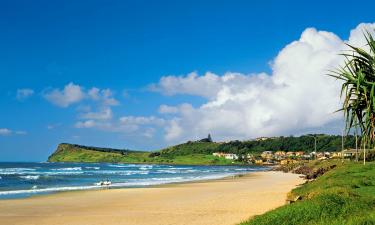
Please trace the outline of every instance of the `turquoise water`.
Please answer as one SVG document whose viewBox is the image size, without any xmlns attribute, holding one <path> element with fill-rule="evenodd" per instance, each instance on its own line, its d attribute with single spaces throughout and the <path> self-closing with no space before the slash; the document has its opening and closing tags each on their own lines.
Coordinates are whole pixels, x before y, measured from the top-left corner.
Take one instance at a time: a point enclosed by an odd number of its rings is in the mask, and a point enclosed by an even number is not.
<svg viewBox="0 0 375 225">
<path fill-rule="evenodd" d="M 35 195 L 46 194 L 63 191 L 97 189 L 104 188 L 95 184 L 103 180 L 109 180 L 113 183 L 107 188 L 119 188 L 142 187 L 153 185 L 220 178 L 257 171 L 267 170 L 267 167 L 243 166 L 193 166 L 171 165 L 155 165 L 95 163 L 0 163 L 0 199 L 19 198 L 23 198 Z"/>
</svg>

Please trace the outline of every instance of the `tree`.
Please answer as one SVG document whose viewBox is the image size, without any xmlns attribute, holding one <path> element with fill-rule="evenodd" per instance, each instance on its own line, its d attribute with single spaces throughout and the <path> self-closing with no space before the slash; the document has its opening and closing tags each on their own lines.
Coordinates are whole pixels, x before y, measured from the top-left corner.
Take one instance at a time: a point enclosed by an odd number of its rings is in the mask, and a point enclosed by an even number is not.
<svg viewBox="0 0 375 225">
<path fill-rule="evenodd" d="M 342 110 L 344 113 L 346 124 L 346 129 L 347 133 L 358 128 L 361 135 L 361 141 L 364 151 L 364 165 L 366 161 L 366 146 L 373 149 L 375 141 L 375 61 L 375 41 L 372 35 L 368 31 L 364 34 L 369 50 L 347 44 L 350 48 L 349 53 L 341 54 L 346 58 L 344 66 L 340 67 L 330 75 L 342 81 L 341 96 L 344 100 Z"/>
</svg>

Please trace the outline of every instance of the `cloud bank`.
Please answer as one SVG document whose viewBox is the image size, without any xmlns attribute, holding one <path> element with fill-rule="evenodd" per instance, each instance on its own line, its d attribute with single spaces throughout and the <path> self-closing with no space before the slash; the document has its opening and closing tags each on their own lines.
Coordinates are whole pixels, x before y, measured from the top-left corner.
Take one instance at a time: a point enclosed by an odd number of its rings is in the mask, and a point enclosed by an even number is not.
<svg viewBox="0 0 375 225">
<path fill-rule="evenodd" d="M 291 135 L 305 130 L 314 129 L 338 122 L 342 119 L 342 114 L 333 112 L 340 108 L 340 83 L 326 74 L 344 61 L 338 54 L 347 49 L 345 42 L 359 46 L 365 46 L 365 41 L 362 33 L 366 29 L 372 32 L 375 28 L 375 24 L 360 24 L 350 32 L 350 38 L 346 41 L 342 40 L 332 32 L 319 31 L 314 28 L 307 28 L 298 40 L 292 42 L 283 48 L 272 62 L 272 73 L 246 74 L 228 72 L 223 75 L 218 75 L 210 72 L 200 75 L 195 72 L 182 76 L 163 76 L 158 83 L 150 86 L 150 90 L 159 92 L 165 95 L 176 95 L 180 94 L 202 96 L 207 102 L 198 107 L 194 107 L 187 103 L 176 106 L 161 105 L 159 109 L 160 114 L 173 113 L 177 115 L 168 121 L 165 130 L 165 139 L 170 142 L 177 142 L 204 136 L 211 132 L 217 140 L 246 139 L 258 136 Z"/>
</svg>

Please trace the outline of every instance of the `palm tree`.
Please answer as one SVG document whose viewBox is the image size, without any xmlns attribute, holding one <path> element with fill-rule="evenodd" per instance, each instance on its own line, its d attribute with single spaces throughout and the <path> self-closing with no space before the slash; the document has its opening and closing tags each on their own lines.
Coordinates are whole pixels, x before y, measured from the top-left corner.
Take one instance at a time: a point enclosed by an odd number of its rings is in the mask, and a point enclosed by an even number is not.
<svg viewBox="0 0 375 225">
<path fill-rule="evenodd" d="M 364 151 L 364 165 L 366 161 L 366 146 L 370 148 L 374 147 L 375 141 L 375 41 L 372 35 L 368 31 L 364 34 L 369 50 L 364 50 L 363 48 L 357 47 L 347 44 L 350 48 L 349 53 L 341 54 L 346 58 L 344 66 L 340 67 L 329 75 L 342 81 L 341 96 L 344 99 L 341 111 L 344 111 L 344 115 L 346 123 L 346 130 L 348 134 L 352 129 L 356 130 L 358 128 L 361 135 L 361 141 Z"/>
</svg>

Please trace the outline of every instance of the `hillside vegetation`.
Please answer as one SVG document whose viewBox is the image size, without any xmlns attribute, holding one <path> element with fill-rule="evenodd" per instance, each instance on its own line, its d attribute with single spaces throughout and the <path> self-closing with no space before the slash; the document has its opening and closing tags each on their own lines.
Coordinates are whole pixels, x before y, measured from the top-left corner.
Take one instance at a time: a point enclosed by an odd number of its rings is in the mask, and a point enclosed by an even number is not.
<svg viewBox="0 0 375 225">
<path fill-rule="evenodd" d="M 212 142 L 210 138 L 203 139 L 199 141 L 190 141 L 186 143 L 173 146 L 160 150 L 152 152 L 93 147 L 63 143 L 59 145 L 56 151 L 49 157 L 48 161 L 53 162 L 108 162 L 131 163 L 155 163 L 178 164 L 195 164 L 218 165 L 239 164 L 243 163 L 212 156 L 212 153 L 217 152 L 235 153 L 240 155 L 249 153 L 257 155 L 264 151 L 276 151 L 280 150 L 287 151 L 303 151 L 308 152 L 314 150 L 314 138 L 308 135 L 297 137 L 277 137 L 264 140 L 234 141 L 223 143 Z M 341 150 L 341 136 L 323 135 L 316 135 L 317 139 L 317 151 L 336 151 Z M 354 147 L 356 141 L 352 135 L 345 138 L 345 147 Z"/>
<path fill-rule="evenodd" d="M 205 154 L 211 154 L 214 152 L 221 152 L 241 154 L 248 154 L 246 153 L 258 154 L 264 151 L 301 151 L 310 152 L 314 150 L 314 139 L 310 134 L 297 137 L 292 136 L 286 137 L 275 137 L 264 140 L 232 141 L 224 143 L 208 142 L 189 142 L 167 148 L 155 153 L 165 156 L 187 155 L 192 153 Z M 320 135 L 315 135 L 317 139 L 317 151 L 341 151 L 341 136 L 335 135 L 330 135 L 318 134 Z M 344 144 L 346 148 L 355 148 L 355 138 L 352 136 L 347 136 L 344 140 Z"/>
<path fill-rule="evenodd" d="M 211 155 L 193 153 L 189 154 L 172 156 L 168 155 L 164 156 L 154 156 L 149 152 L 135 151 L 111 149 L 107 149 L 103 150 L 102 148 L 90 147 L 85 146 L 68 144 L 64 143 L 59 145 L 57 149 L 48 159 L 49 162 L 100 162 L 123 163 L 147 163 L 170 164 L 180 164 L 203 165 L 229 165 L 233 164 L 231 160 L 227 160 L 223 158 L 218 158 Z"/>
<path fill-rule="evenodd" d="M 300 200 L 289 205 L 286 205 L 261 215 L 241 224 L 242 225 L 271 225 L 275 224 L 296 225 L 304 224 L 309 225 L 315 224 L 319 225 L 364 224 L 375 224 L 375 163 L 370 163 L 365 166 L 359 163 L 335 161 L 326 161 L 328 162 L 318 163 L 313 167 L 325 167 L 335 165 L 336 167 L 313 181 L 303 185 L 293 190 L 290 199 L 299 196 Z"/>
</svg>

